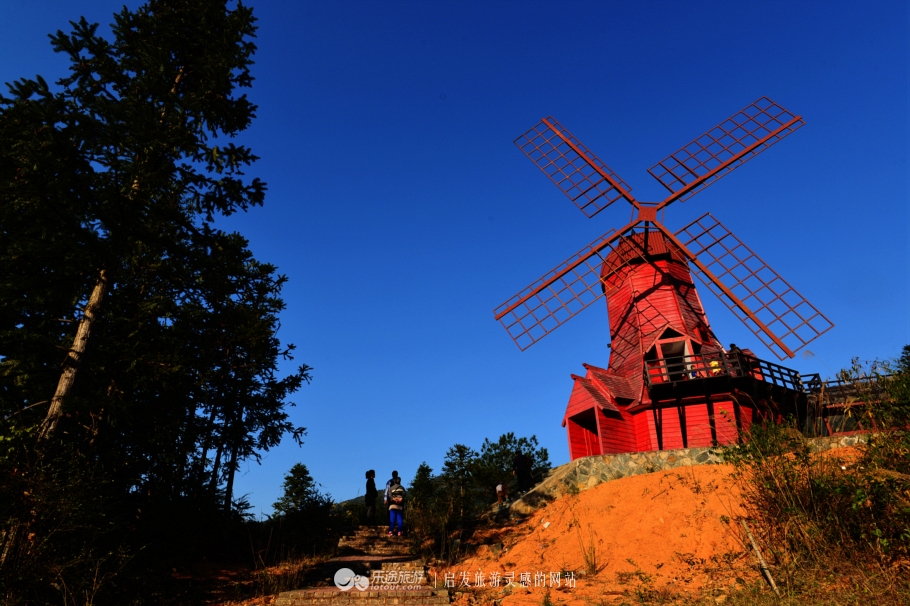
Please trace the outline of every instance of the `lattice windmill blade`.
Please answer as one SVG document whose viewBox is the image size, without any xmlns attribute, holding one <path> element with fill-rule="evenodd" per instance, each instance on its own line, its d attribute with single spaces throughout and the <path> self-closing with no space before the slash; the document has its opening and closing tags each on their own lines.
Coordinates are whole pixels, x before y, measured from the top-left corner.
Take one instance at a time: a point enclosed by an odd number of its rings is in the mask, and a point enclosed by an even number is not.
<svg viewBox="0 0 910 606">
<path fill-rule="evenodd" d="M 782 360 L 792 357 L 794 353 L 834 326 L 829 320 L 715 218 L 709 212 L 678 231 L 676 235 L 689 251 L 720 281 L 719 285 L 696 264 L 696 272 L 700 280 L 731 309 L 762 342 Z M 758 320 L 783 343 L 788 352 L 783 348 L 725 293 L 721 285 L 737 297 Z"/>
<path fill-rule="evenodd" d="M 766 97 L 762 97 L 649 169 L 649 173 L 664 185 L 672 194 L 657 207 L 661 208 L 676 200 L 683 201 L 695 194 L 768 148 L 805 124 L 802 118 L 791 113 Z"/>
<path fill-rule="evenodd" d="M 494 310 L 495 319 L 501 323 L 521 350 L 525 350 L 603 296 L 601 273 L 604 260 L 623 240 L 621 236 L 622 231 L 611 230 L 550 271 Z"/>
<path fill-rule="evenodd" d="M 584 214 L 590 218 L 617 200 L 624 198 L 637 207 L 637 203 L 630 193 L 631 187 L 619 178 L 611 169 L 592 153 L 576 138 L 550 116 L 515 140 L 515 144 L 535 163 Z"/>
</svg>

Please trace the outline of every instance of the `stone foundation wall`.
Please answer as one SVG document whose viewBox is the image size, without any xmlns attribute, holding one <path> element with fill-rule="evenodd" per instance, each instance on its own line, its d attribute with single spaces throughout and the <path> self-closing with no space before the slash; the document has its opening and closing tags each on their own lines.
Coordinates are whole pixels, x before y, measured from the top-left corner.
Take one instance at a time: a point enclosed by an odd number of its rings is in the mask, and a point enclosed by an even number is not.
<svg viewBox="0 0 910 606">
<path fill-rule="evenodd" d="M 603 482 L 630 476 L 688 466 L 723 463 L 722 458 L 710 447 L 683 449 L 609 455 L 598 455 L 580 458 L 552 470 L 540 484 L 512 504 L 511 513 L 521 515 L 529 513 L 559 497 L 589 489 Z M 819 451 L 852 446 L 866 441 L 867 433 L 854 435 L 825 437 L 806 439 L 812 450 Z"/>
</svg>

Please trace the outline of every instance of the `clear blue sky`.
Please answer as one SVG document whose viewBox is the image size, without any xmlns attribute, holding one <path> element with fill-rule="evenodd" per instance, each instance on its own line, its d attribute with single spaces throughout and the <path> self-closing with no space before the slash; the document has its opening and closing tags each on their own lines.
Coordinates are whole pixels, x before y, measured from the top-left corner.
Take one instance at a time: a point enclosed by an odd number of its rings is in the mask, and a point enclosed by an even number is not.
<svg viewBox="0 0 910 606">
<path fill-rule="evenodd" d="M 589 221 L 511 143 L 546 114 L 557 118 L 634 188 L 639 200 L 660 200 L 666 194 L 645 169 L 764 94 L 805 119 L 805 127 L 695 197 L 667 209 L 666 224 L 675 230 L 709 210 L 834 322 L 836 327 L 808 346 L 816 357 L 791 359 L 789 367 L 828 375 L 858 358 L 895 357 L 910 340 L 910 216 L 908 212 L 908 4 L 904 2 L 380 2 L 252 1 L 260 23 L 252 99 L 259 104 L 258 118 L 244 140 L 262 157 L 253 172 L 270 184 L 265 207 L 221 223 L 248 236 L 258 258 L 274 263 L 289 277 L 280 337 L 298 346 L 298 361 L 314 366 L 314 382 L 295 396 L 294 420 L 310 429 L 302 449 L 289 442 L 266 454 L 262 465 L 243 464 L 237 486 L 261 512 L 270 512 L 284 475 L 295 462 L 303 462 L 326 490 L 339 500 L 363 493 L 363 470 L 374 467 L 383 483 L 394 467 L 408 481 L 422 460 L 438 470 L 447 447 L 460 442 L 478 449 L 484 438 L 508 432 L 537 436 L 556 465 L 568 461 L 566 438 L 560 423 L 572 384 L 569 373 L 583 373 L 581 363 L 608 364 L 606 305 L 595 305 L 523 353 L 492 318 L 492 309 L 602 233 L 629 220 L 629 206 L 619 202 Z M 106 25 L 122 2 L 110 0 L 0 2 L 0 82 L 40 73 L 49 80 L 62 77 L 65 61 L 51 52 L 46 35 L 82 15 Z M 709 319 L 722 342 L 753 348 L 760 357 L 775 359 L 721 303 L 701 288 Z"/>
</svg>

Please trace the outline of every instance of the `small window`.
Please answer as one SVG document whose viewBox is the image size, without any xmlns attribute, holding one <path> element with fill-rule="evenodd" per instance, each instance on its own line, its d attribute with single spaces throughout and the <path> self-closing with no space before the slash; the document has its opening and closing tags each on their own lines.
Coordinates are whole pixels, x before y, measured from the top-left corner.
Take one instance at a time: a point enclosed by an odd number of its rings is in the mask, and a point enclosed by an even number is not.
<svg viewBox="0 0 910 606">
<path fill-rule="evenodd" d="M 676 342 L 664 343 L 660 345 L 663 358 L 676 358 L 684 356 L 686 352 L 686 341 L 674 341 Z"/>
<path fill-rule="evenodd" d="M 682 334 L 670 328 L 666 328 L 660 338 L 660 340 L 664 340 L 678 338 L 683 337 Z"/>
</svg>

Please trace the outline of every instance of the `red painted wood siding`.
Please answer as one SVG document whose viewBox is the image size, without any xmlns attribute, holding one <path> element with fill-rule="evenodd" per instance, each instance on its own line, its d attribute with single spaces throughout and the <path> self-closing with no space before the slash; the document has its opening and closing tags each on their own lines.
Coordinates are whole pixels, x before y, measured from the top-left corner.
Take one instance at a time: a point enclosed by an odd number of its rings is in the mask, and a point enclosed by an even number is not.
<svg viewBox="0 0 910 606">
<path fill-rule="evenodd" d="M 570 451 L 573 460 L 579 457 L 601 454 L 601 450 L 597 414 L 597 409 L 588 409 L 568 419 L 567 424 Z"/>
<path fill-rule="evenodd" d="M 715 422 L 718 444 L 728 444 L 736 442 L 739 434 L 736 421 L 737 407 L 731 400 L 724 402 L 719 402 L 714 404 L 715 416 Z"/>
<path fill-rule="evenodd" d="M 706 447 L 714 445 L 709 416 L 707 403 L 699 403 L 686 406 L 686 428 L 689 447 Z"/>
<path fill-rule="evenodd" d="M 640 375 L 644 354 L 668 327 L 698 343 L 712 347 L 720 347 L 719 343 L 711 338 L 707 320 L 687 263 L 666 258 L 648 263 L 638 263 L 622 266 L 611 272 L 608 268 L 616 268 L 623 256 L 621 251 L 610 256 L 604 266 L 606 278 L 605 289 L 610 326 L 612 351 L 608 368 L 617 375 L 631 377 Z M 649 240 L 649 249 L 671 250 L 659 234 L 652 234 Z"/>
<path fill-rule="evenodd" d="M 654 422 L 653 414 L 651 410 L 644 410 L 637 412 L 634 416 L 634 421 L 636 440 L 638 447 L 637 451 L 640 452 L 658 450 L 657 434 Z"/>
<path fill-rule="evenodd" d="M 576 454 L 574 458 L 581 456 L 587 456 L 590 454 L 589 449 L 589 440 L 586 434 L 590 433 L 588 430 L 576 424 L 574 421 L 571 420 L 567 423 L 570 428 L 570 438 L 572 451 Z"/>
<path fill-rule="evenodd" d="M 601 412 L 600 419 L 602 453 L 607 454 L 614 454 L 638 451 L 638 444 L 635 434 L 633 416 L 621 410 L 620 413 L 610 412 Z"/>
<path fill-rule="evenodd" d="M 740 406 L 740 418 L 741 428 L 743 432 L 748 432 L 753 422 L 757 418 L 756 411 L 751 406 Z"/>
<path fill-rule="evenodd" d="M 661 408 L 656 410 L 656 415 L 659 422 L 662 438 L 662 449 L 667 450 L 672 449 L 685 448 L 680 422 L 679 407 L 673 408 Z M 655 411 L 652 411 L 650 416 L 654 417 Z"/>
<path fill-rule="evenodd" d="M 594 406 L 596 404 L 590 395 L 577 381 L 573 381 L 573 387 L 565 414 L 566 419 Z"/>
</svg>

